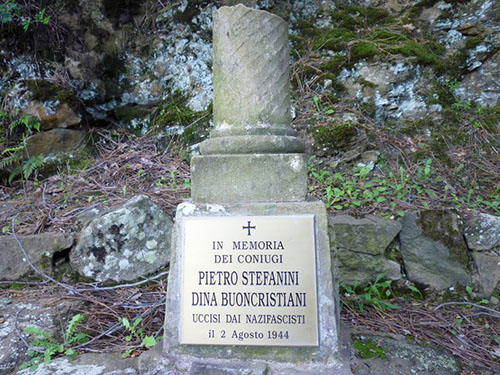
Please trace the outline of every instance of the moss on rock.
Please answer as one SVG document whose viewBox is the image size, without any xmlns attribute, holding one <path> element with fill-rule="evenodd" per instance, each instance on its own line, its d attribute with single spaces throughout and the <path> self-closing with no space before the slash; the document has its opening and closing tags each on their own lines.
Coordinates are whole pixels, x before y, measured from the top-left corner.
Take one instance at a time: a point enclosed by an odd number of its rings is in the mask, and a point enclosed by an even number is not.
<svg viewBox="0 0 500 375">
<path fill-rule="evenodd" d="M 468 268 L 470 267 L 467 247 L 464 240 L 462 226 L 456 213 L 449 210 L 427 210 L 420 212 L 417 223 L 419 224 L 422 229 L 424 235 L 437 242 L 441 242 L 450 252 L 450 258 L 455 260 Z"/>
<path fill-rule="evenodd" d="M 66 103 L 73 109 L 80 108 L 81 103 L 74 92 L 64 87 L 49 81 L 40 79 L 41 80 L 33 80 L 25 80 L 24 82 L 27 88 L 31 91 L 33 95 L 32 99 L 40 102 L 51 101 L 58 101 L 61 103 Z"/>
<path fill-rule="evenodd" d="M 173 127 L 182 127 L 182 131 L 175 130 L 182 134 L 181 138 L 184 144 L 190 145 L 199 142 L 208 136 L 209 122 L 212 111 L 212 102 L 205 111 L 194 111 L 187 106 L 188 98 L 177 91 L 170 98 L 166 100 L 164 105 L 153 118 L 153 131 L 157 132 L 163 130 L 167 130 Z"/>
<path fill-rule="evenodd" d="M 341 148 L 346 147 L 357 134 L 355 125 L 349 122 L 342 123 L 337 123 L 315 126 L 310 131 L 315 142 L 318 147 L 328 147 Z"/>
</svg>

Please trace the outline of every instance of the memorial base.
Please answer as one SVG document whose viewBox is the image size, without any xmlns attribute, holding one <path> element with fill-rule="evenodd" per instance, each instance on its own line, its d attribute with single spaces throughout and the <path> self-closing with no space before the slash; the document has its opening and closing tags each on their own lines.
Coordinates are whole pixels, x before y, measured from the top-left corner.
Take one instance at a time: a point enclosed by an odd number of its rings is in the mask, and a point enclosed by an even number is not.
<svg viewBox="0 0 500 375">
<path fill-rule="evenodd" d="M 264 202 L 303 201 L 307 193 L 307 163 L 305 154 L 236 154 L 214 155 L 196 155 L 192 157 L 191 163 L 192 199 L 197 202 L 238 202 L 252 201 Z"/>
<path fill-rule="evenodd" d="M 332 262 L 326 210 L 323 203 L 318 201 L 301 201 L 303 202 L 263 203 L 207 204 L 188 202 L 178 205 L 173 233 L 166 308 L 163 357 L 168 363 L 168 374 L 220 374 L 301 375 L 311 374 L 350 375 L 348 341 L 340 340 L 337 281 L 335 279 L 336 272 L 332 272 Z M 186 218 L 199 217 L 258 216 L 284 216 L 314 214 L 314 228 L 316 244 L 317 301 L 319 346 L 261 346 L 227 345 L 185 345 L 181 344 L 181 310 L 183 228 L 183 222 Z"/>
</svg>

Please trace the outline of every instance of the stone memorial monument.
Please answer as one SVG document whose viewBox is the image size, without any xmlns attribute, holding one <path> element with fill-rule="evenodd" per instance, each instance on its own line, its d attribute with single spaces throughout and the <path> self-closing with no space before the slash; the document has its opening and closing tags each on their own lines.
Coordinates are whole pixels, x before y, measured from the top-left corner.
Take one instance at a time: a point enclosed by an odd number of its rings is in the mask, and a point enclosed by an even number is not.
<svg viewBox="0 0 500 375">
<path fill-rule="evenodd" d="M 288 25 L 277 16 L 238 5 L 234 7 L 223 7 L 214 13 L 213 48 L 214 114 L 215 127 L 209 138 L 200 145 L 201 154 L 192 157 L 192 200 L 178 205 L 173 236 L 165 320 L 164 355 L 168 360 L 173 373 L 208 374 L 350 374 L 348 358 L 343 357 L 339 337 L 339 321 L 338 298 L 327 227 L 327 215 L 323 202 L 307 199 L 307 168 L 303 142 L 290 126 Z"/>
</svg>

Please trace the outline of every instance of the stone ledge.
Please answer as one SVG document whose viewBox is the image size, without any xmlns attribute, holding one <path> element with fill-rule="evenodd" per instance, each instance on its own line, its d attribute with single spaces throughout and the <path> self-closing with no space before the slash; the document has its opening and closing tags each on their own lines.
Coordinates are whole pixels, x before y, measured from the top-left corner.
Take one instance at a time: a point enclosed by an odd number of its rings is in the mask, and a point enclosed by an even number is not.
<svg viewBox="0 0 500 375">
<path fill-rule="evenodd" d="M 304 201 L 307 193 L 307 163 L 305 154 L 241 154 L 193 156 L 191 163 L 192 193 L 193 200 L 201 203 L 208 202 L 221 203 L 244 202 L 270 202 Z"/>
</svg>

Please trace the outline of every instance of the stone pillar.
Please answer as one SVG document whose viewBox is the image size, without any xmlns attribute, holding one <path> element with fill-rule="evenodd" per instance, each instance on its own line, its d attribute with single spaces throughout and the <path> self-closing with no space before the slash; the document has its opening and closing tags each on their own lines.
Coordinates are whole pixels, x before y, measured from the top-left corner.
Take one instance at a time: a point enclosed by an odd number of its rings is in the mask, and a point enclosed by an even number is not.
<svg viewBox="0 0 500 375">
<path fill-rule="evenodd" d="M 238 5 L 234 7 L 222 7 L 214 14 L 214 111 L 215 127 L 210 136 L 200 147 L 201 155 L 194 155 L 191 160 L 192 200 L 178 205 L 173 233 L 166 310 L 163 357 L 169 370 L 160 373 L 200 375 L 204 374 L 301 375 L 350 375 L 349 350 L 344 350 L 340 335 L 336 270 L 330 250 L 336 242 L 329 237 L 327 213 L 323 202 L 307 199 L 307 166 L 303 142 L 290 126 L 289 58 L 286 23 L 275 15 Z M 298 258 L 299 263 L 312 259 L 315 266 L 299 271 L 304 279 L 316 281 L 308 293 L 310 299 L 304 314 L 315 339 L 308 341 L 295 336 L 290 342 L 275 343 L 270 336 L 274 330 L 288 336 L 287 324 L 247 322 L 241 326 L 227 321 L 226 313 L 232 313 L 229 305 L 215 301 L 202 306 L 190 299 L 198 290 L 185 288 L 188 284 L 206 294 L 221 295 L 229 286 L 211 283 L 210 289 L 192 278 L 206 271 L 215 270 L 235 271 L 247 266 L 251 270 L 289 270 L 290 260 Z M 299 245 L 295 254 L 284 248 L 282 264 L 237 264 L 234 243 L 259 238 L 258 230 L 263 227 L 271 233 L 265 240 L 277 240 L 280 235 L 294 243 L 300 238 L 310 238 L 309 252 Z M 278 220 L 297 220 L 305 216 L 311 218 L 310 237 L 293 232 L 278 232 Z M 254 329 L 264 341 L 248 342 L 225 341 L 226 328 L 232 340 L 239 334 L 248 334 Z M 215 321 L 201 323 L 184 311 L 195 311 L 216 315 Z M 241 319 L 245 320 L 245 314 L 273 314 L 273 305 L 242 312 Z M 216 261 L 214 243 L 227 254 L 227 262 Z M 260 285 L 250 287 L 243 283 L 235 283 L 237 291 L 263 290 Z M 223 238 L 214 232 L 234 237 L 223 250 Z M 270 287 L 272 292 L 294 287 L 303 288 L 302 283 L 292 286 Z M 207 229 L 201 223 L 209 221 L 218 229 Z M 252 254 L 269 253 L 268 249 L 261 251 L 253 249 Z M 260 220 L 268 216 L 265 226 Z M 192 339 L 199 332 L 202 338 Z M 227 225 L 233 219 L 236 226 Z"/>
<path fill-rule="evenodd" d="M 280 18 L 267 12 L 253 10 L 239 4 L 235 7 L 223 7 L 214 14 L 213 80 L 214 84 L 214 117 L 215 127 L 209 139 L 200 144 L 201 156 L 194 156 L 192 160 L 192 195 L 194 200 L 202 202 L 217 202 L 300 201 L 306 197 L 306 161 L 304 155 L 304 143 L 290 126 L 289 52 L 288 41 L 288 25 Z"/>
</svg>

